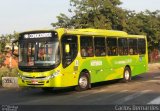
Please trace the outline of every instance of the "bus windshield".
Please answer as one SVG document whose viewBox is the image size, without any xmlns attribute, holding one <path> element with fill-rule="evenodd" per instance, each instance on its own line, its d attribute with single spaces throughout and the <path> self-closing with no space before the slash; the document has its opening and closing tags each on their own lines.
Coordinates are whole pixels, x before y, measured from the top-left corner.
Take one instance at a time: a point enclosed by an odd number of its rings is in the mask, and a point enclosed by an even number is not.
<svg viewBox="0 0 160 111">
<path fill-rule="evenodd" d="M 34 40 L 36 41 L 32 40 L 33 41 L 24 40 L 19 43 L 19 66 L 49 66 L 59 64 L 60 60 L 59 49 L 59 44 L 58 39 L 48 39 L 50 40 L 44 39 L 46 40 Z"/>
</svg>

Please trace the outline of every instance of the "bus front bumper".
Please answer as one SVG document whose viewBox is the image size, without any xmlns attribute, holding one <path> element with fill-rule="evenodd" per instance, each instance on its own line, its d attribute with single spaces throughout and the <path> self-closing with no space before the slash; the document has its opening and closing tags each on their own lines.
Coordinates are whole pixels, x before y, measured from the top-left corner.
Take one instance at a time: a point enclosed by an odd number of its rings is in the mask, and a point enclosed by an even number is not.
<svg viewBox="0 0 160 111">
<path fill-rule="evenodd" d="M 18 83 L 20 87 L 63 87 L 61 83 L 62 77 L 55 75 L 51 75 L 47 77 L 25 77 L 19 76 L 18 79 Z"/>
</svg>

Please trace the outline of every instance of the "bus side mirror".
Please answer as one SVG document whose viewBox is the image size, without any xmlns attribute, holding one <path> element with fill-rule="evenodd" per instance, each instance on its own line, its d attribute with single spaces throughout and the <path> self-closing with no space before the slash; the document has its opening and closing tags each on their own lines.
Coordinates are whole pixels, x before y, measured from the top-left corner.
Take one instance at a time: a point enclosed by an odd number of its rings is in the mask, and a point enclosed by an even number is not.
<svg viewBox="0 0 160 111">
<path fill-rule="evenodd" d="M 67 44 L 65 46 L 65 52 L 68 53 L 70 52 L 70 46 L 71 45 Z"/>
<path fill-rule="evenodd" d="M 12 42 L 12 55 L 14 55 L 14 56 L 18 57 L 18 48 L 17 48 L 17 50 L 15 49 L 15 45 L 18 43 L 18 40 L 15 40 Z M 18 47 L 18 46 L 17 47 Z"/>
</svg>

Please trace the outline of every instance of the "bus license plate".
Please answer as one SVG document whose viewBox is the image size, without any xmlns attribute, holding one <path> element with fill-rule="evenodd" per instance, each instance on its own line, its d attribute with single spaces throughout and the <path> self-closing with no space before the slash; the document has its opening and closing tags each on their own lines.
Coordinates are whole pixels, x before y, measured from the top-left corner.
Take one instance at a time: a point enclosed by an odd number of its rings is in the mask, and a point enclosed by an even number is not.
<svg viewBox="0 0 160 111">
<path fill-rule="evenodd" d="M 38 80 L 31 80 L 32 84 L 38 84 Z"/>
</svg>

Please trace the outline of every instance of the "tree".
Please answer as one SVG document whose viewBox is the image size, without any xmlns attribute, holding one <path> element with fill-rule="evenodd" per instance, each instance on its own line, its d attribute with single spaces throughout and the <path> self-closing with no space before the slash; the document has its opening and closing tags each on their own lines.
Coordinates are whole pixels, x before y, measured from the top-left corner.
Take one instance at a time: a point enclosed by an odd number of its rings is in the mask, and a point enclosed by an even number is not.
<svg viewBox="0 0 160 111">
<path fill-rule="evenodd" d="M 153 49 L 154 47 L 158 47 L 160 48 L 160 11 L 156 11 L 150 12 L 152 11 L 147 10 L 143 12 L 137 13 L 134 11 L 125 10 L 119 7 L 120 3 L 121 4 L 120 0 L 70 0 L 70 4 L 71 8 L 70 7 L 69 11 L 74 16 L 69 17 L 61 13 L 58 17 L 57 15 L 58 22 L 52 24 L 53 27 L 74 28 L 92 28 L 107 29 L 122 30 L 127 32 L 130 34 L 146 35 L 148 40 L 149 49 Z"/>
<path fill-rule="evenodd" d="M 66 14 L 59 14 L 61 15 L 57 16 L 58 22 L 56 23 L 52 23 L 53 28 L 54 27 L 75 28 L 91 28 L 110 29 L 114 29 L 123 30 L 126 26 L 125 17 L 125 13 L 122 9 L 118 7 L 121 3 L 120 0 L 70 0 L 70 3 L 71 9 L 69 9 L 69 12 L 72 13 L 73 16 L 70 18 L 65 15 Z"/>
<path fill-rule="evenodd" d="M 15 30 L 13 34 L 11 34 L 1 35 L 0 38 L 0 67 L 4 65 L 3 64 L 5 59 L 5 54 L 10 50 L 6 50 L 6 45 L 8 45 L 6 44 L 11 45 L 12 40 L 14 39 L 18 39 L 19 35 Z"/>
<path fill-rule="evenodd" d="M 18 39 L 19 35 L 19 32 L 18 34 L 15 30 L 13 34 L 11 34 L 1 35 L 0 38 L 0 54 L 4 52 L 3 51 L 5 50 L 5 46 L 8 44 L 12 44 L 11 43 L 13 39 Z"/>
<path fill-rule="evenodd" d="M 159 29 L 160 25 L 160 11 L 156 10 L 158 11 L 151 12 L 148 10 L 144 11 L 146 12 L 135 13 L 134 11 L 128 11 L 128 15 L 127 16 L 128 20 L 127 21 L 127 25 L 126 29 L 128 33 L 133 34 L 142 34 L 147 36 L 148 41 L 149 49 L 153 49 L 154 47 L 158 47 L 158 41 L 160 41 L 160 27 Z"/>
<path fill-rule="evenodd" d="M 52 23 L 50 24 L 54 27 L 58 27 L 56 28 L 60 27 L 63 27 L 68 28 L 66 27 L 71 27 L 71 19 L 64 14 L 62 12 L 58 17 L 57 15 L 58 22 L 56 23 Z"/>
<path fill-rule="evenodd" d="M 0 53 L 1 55 L 4 49 L 5 49 L 6 44 L 5 40 L 6 42 L 5 35 L 1 35 L 0 38 Z"/>
</svg>

